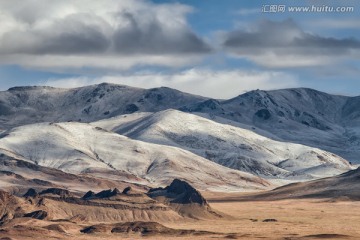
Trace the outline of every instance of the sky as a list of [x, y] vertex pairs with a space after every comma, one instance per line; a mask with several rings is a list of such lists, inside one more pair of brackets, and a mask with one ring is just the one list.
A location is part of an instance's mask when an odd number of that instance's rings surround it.
[[353, 96], [360, 94], [360, 2], [356, 0], [293, 0], [289, 1], [269, 0], [253, 0], [249, 1], [229, 0], [94, 0], [0, 0], [0, 91], [16, 86], [42, 85], [66, 88], [77, 87], [105, 82], [148, 88], [164, 86], [195, 94], [222, 99], [234, 97], [247, 91], [258, 89], [267, 90], [296, 87], [307, 87], [330, 93]]

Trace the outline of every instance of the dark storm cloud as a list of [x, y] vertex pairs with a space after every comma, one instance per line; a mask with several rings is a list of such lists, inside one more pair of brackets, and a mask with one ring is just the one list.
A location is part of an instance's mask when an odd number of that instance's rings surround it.
[[142, 26], [134, 16], [133, 14], [127, 12], [121, 14], [123, 18], [127, 20], [128, 23], [126, 27], [119, 28], [114, 35], [114, 44], [116, 52], [126, 54], [183, 54], [192, 53], [190, 54], [206, 53], [211, 51], [210, 47], [194, 33], [190, 30], [188, 28], [182, 27], [174, 29], [165, 28], [161, 22], [155, 18], [145, 25]]
[[161, 55], [172, 54], [198, 54], [210, 52], [210, 47], [185, 25], [174, 26], [173, 29], [163, 24], [155, 17], [146, 22], [139, 22], [139, 17], [129, 13], [121, 13], [119, 19], [120, 23], [127, 22], [127, 24], [122, 24], [118, 27], [112, 26], [102, 18], [95, 15], [78, 13], [70, 15], [62, 19], [58, 19], [46, 27], [11, 31], [4, 34], [1, 41], [0, 53], [10, 54], [51, 55], [69, 55], [100, 54], [104, 55], [108, 54], [112, 55], [116, 54], [125, 55], [139, 54], [148, 55], [157, 54]]
[[67, 55], [74, 54], [100, 53], [105, 51], [110, 47], [111, 42], [104, 33], [103, 28], [108, 27], [102, 19], [86, 14], [74, 14], [63, 19], [55, 21], [49, 26], [39, 29], [29, 29], [21, 31], [12, 31], [5, 33], [2, 39], [3, 48], [1, 48], [2, 53], [19, 54], [30, 54], [34, 55], [51, 54]]
[[360, 49], [360, 42], [358, 39], [350, 38], [341, 39], [324, 37], [310, 33], [305, 32], [292, 20], [288, 19], [288, 20], [277, 22], [266, 20], [261, 22], [251, 31], [234, 31], [226, 34], [222, 45], [231, 53], [250, 56], [257, 54], [261, 54], [266, 52], [270, 52], [279, 56], [285, 55], [318, 56], [331, 56], [340, 54], [345, 55], [354, 49]]

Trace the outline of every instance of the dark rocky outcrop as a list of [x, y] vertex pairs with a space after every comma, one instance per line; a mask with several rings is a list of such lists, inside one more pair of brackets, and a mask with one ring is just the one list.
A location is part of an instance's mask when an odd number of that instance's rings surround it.
[[201, 205], [205, 205], [208, 203], [207, 202], [203, 196], [194, 188], [191, 185], [184, 181], [177, 179], [175, 179], [171, 184], [171, 185], [165, 188], [166, 191], [172, 195], [173, 195], [177, 196], [170, 202], [184, 204], [192, 203], [196, 203]]
[[188, 183], [184, 181], [178, 179], [174, 179], [172, 183], [168, 186], [165, 188], [160, 188], [152, 189], [147, 193], [151, 197], [155, 197], [163, 195], [170, 199], [170, 203], [185, 204], [190, 204], [195, 203], [201, 205], [206, 205], [208, 204], [206, 200], [201, 194], [199, 191], [198, 191]]
[[255, 114], [255, 116], [264, 120], [268, 120], [271, 116], [271, 114], [269, 110], [265, 109], [260, 109], [262, 110], [258, 110]]
[[46, 211], [42, 210], [37, 210], [39, 211], [35, 211], [30, 213], [24, 214], [24, 217], [28, 217], [40, 220], [45, 220], [43, 219], [47, 218], [48, 214]]
[[164, 188], [160, 188], [150, 189], [147, 194], [147, 195], [155, 200], [163, 203], [170, 206], [175, 211], [182, 216], [196, 219], [217, 218], [221, 218], [225, 217], [225, 215], [212, 209], [206, 200], [199, 191], [198, 191], [188, 183], [184, 181], [178, 179], [174, 179], [172, 183], [168, 186]]
[[50, 189], [43, 190], [43, 191], [38, 194], [40, 195], [49, 194], [58, 195], [62, 197], [68, 197], [70, 196], [70, 192], [68, 190], [59, 188], [48, 188]]
[[277, 222], [277, 220], [275, 219], [264, 219], [263, 222]]
[[116, 188], [111, 192], [115, 195], [117, 195], [123, 193], [117, 188]]
[[89, 191], [81, 198], [84, 200], [86, 200], [91, 199], [95, 197], [95, 193], [93, 191]]
[[194, 188], [188, 183], [184, 181], [178, 179], [174, 179], [172, 183], [168, 186], [165, 188], [161, 188], [151, 189], [148, 193], [150, 197], [154, 197], [156, 196], [163, 195], [170, 199], [171, 204], [172, 203], [184, 204], [188, 204], [195, 203], [201, 205], [207, 205], [207, 202], [205, 198]]
[[32, 188], [29, 188], [31, 189], [27, 189], [29, 190], [22, 196], [26, 198], [29, 197], [33, 197], [33, 198], [38, 196], [38, 194], [36, 190]]
[[133, 113], [139, 110], [139, 107], [135, 104], [130, 104], [126, 106], [125, 112], [129, 114]]
[[82, 233], [90, 234], [94, 233], [98, 233], [100, 232], [102, 233], [106, 231], [106, 229], [105, 228], [101, 228], [99, 224], [98, 226], [90, 226], [85, 228], [79, 231]]
[[130, 187], [126, 187], [123, 191], [122, 193], [125, 194], [131, 194], [132, 192], [132, 188]]
[[176, 235], [181, 236], [190, 234], [193, 235], [198, 235], [215, 234], [211, 232], [202, 231], [188, 230], [174, 229], [166, 227], [160, 223], [154, 222], [150, 222], [136, 221], [134, 222], [128, 222], [112, 224], [102, 224], [90, 226], [80, 230], [83, 233], [89, 234], [110, 233], [138, 233], [144, 236], [155, 235], [159, 234], [160, 235], [172, 235], [172, 236]]
[[98, 198], [109, 198], [117, 195], [121, 193], [120, 190], [119, 191], [116, 187], [114, 190], [108, 189], [109, 190], [104, 190], [100, 192], [95, 194], [95, 197]]
[[95, 197], [100, 198], [108, 198], [114, 195], [113, 194], [113, 193], [111, 189], [107, 189], [109, 190], [104, 190], [99, 192], [95, 194]]
[[217, 111], [221, 112], [225, 110], [222, 108], [221, 103], [217, 100], [213, 99], [209, 99], [204, 101], [196, 103], [190, 106], [186, 106], [179, 108], [180, 111], [187, 112], [197, 112], [208, 111], [212, 112]]
[[120, 224], [118, 224], [110, 231], [113, 233], [128, 233], [133, 232], [140, 233], [144, 235], [149, 234], [155, 234], [160, 233], [164, 234], [169, 233], [174, 233], [177, 231], [174, 229], [168, 228], [156, 222], [144, 222], [138, 221], [140, 222], [128, 222]]
[[127, 194], [127, 195], [132, 193], [132, 188], [130, 187], [126, 187], [122, 192], [117, 188], [116, 188], [112, 190], [110, 189], [101, 191], [97, 193], [94, 193], [93, 191], [89, 191], [81, 198], [84, 200], [96, 199], [109, 198], [119, 195], [123, 194]]

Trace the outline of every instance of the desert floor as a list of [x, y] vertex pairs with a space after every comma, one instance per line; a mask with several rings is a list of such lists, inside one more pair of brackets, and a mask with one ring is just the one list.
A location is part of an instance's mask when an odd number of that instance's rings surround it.
[[[230, 233], [229, 235], [221, 238], [246, 239], [327, 239], [360, 239], [360, 202], [325, 202], [322, 200], [281, 200], [283, 201], [265, 202], [231, 202], [221, 202], [211, 203], [212, 207], [234, 217], [234, 220], [218, 221], [214, 222], [206, 221], [201, 221], [192, 223], [168, 224], [169, 227], [178, 228], [191, 228], [216, 232]], [[276, 219], [278, 222], [262, 222], [266, 219]], [[202, 239], [215, 239], [205, 237]]]
[[[25, 238], [26, 234], [21, 237], [12, 235], [10, 239], [123, 239], [193, 239], [282, 239], [286, 240], [295, 239], [360, 239], [360, 202], [342, 201], [335, 202], [317, 199], [305, 200], [307, 199], [295, 200], [267, 201], [258, 201], [244, 202], [237, 200], [237, 196], [229, 194], [219, 198], [223, 194], [205, 194], [213, 208], [233, 217], [232, 218], [214, 221], [212, 220], [161, 223], [168, 227], [180, 229], [192, 229], [201, 230], [219, 233], [219, 234], [192, 236], [161, 236], [157, 235], [153, 236], [142, 237], [138, 235], [130, 235], [102, 234], [97, 235], [77, 234], [78, 230], [71, 231], [71, 233], [66, 235], [62, 234], [50, 234], [46, 237], [38, 235], [28, 234], [29, 238]], [[263, 222], [266, 219], [274, 219], [277, 221]]]

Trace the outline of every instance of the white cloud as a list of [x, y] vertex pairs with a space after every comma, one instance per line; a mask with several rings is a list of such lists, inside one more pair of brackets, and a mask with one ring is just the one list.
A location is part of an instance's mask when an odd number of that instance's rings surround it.
[[359, 19], [317, 19], [319, 20], [306, 22], [307, 25], [309, 25], [309, 27], [326, 28], [335, 29], [360, 29]]
[[343, 60], [355, 59], [359, 59], [360, 53], [360, 40], [355, 38], [343, 38], [325, 37], [306, 32], [295, 22], [291, 19], [279, 22], [275, 21], [265, 20], [259, 22], [251, 29], [238, 30], [229, 32], [223, 34], [223, 46], [231, 56], [248, 59], [262, 66], [273, 68], [304, 67], [310, 67], [333, 64]]
[[128, 75], [105, 76], [98, 78], [91, 78], [85, 77], [62, 79], [50, 79], [42, 84], [50, 86], [67, 88], [72, 87], [78, 87], [93, 84], [98, 84], [104, 82], [134, 86], [134, 87], [149, 88], [164, 86], [174, 88], [186, 92], [199, 95], [216, 98], [229, 98], [234, 97], [246, 91], [257, 89], [261, 89], [266, 90], [293, 87], [297, 87], [299, 85], [296, 77], [283, 72], [273, 71], [264, 71], [266, 72], [256, 71], [230, 70], [215, 71], [207, 69], [198, 69], [195, 68], [172, 74], [145, 72]]
[[195, 34], [188, 25], [186, 15], [192, 11], [191, 7], [180, 4], [157, 4], [144, 0], [59, 0], [55, 1], [41, 0], [18, 0], [8, 1], [0, 0], [0, 19], [1, 23], [0, 36], [0, 64], [17, 64], [28, 67], [47, 68], [67, 68], [94, 67], [124, 69], [137, 65], [176, 66], [187, 64], [202, 57], [211, 51], [207, 43]]
[[79, 69], [87, 67], [115, 70], [125, 70], [135, 66], [156, 66], [175, 67], [188, 66], [200, 62], [203, 58], [197, 54], [192, 55], [188, 54], [186, 57], [182, 57], [169, 55], [130, 55], [125, 57], [113, 56], [107, 56], [89, 55], [85, 56], [77, 55], [72, 56], [50, 55], [35, 55], [35, 56], [20, 54], [14, 55], [4, 55], [4, 58], [0, 58], [0, 64], [18, 64], [25, 67], [34, 68], [42, 70], [50, 70], [55, 71], [60, 70], [60, 72], [72, 71], [74, 69]]

